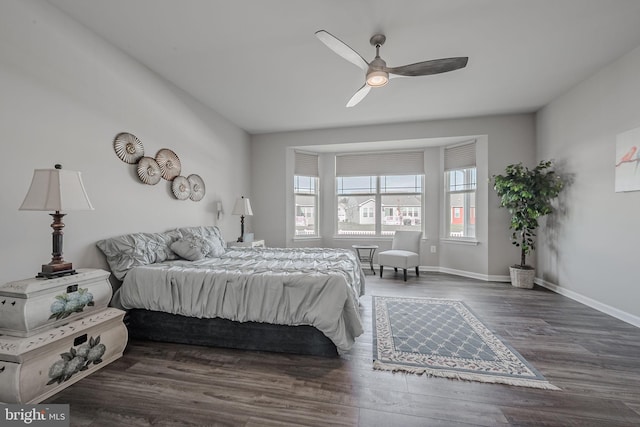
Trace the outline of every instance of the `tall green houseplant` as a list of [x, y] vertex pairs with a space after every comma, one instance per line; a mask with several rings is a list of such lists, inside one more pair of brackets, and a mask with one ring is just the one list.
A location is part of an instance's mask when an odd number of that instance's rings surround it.
[[563, 187], [563, 182], [553, 169], [553, 161], [541, 161], [535, 168], [529, 169], [520, 163], [507, 166], [504, 175], [493, 175], [494, 188], [500, 198], [500, 206], [507, 208], [511, 215], [510, 229], [512, 230], [512, 243], [521, 249], [521, 258], [520, 265], [513, 266], [522, 269], [532, 269], [526, 263], [526, 256], [535, 249], [535, 232], [538, 227], [538, 218], [553, 212], [552, 200], [558, 196]]

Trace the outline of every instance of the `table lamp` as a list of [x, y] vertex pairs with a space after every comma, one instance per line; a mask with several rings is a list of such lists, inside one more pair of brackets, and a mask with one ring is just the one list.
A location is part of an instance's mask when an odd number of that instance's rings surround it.
[[249, 198], [242, 197], [237, 199], [232, 213], [234, 215], [241, 215], [241, 234], [237, 241], [238, 242], [244, 242], [244, 216], [252, 216], [253, 214]]
[[52, 211], [53, 222], [51, 226], [53, 230], [52, 237], [52, 258], [51, 262], [42, 266], [42, 271], [38, 273], [37, 277], [44, 278], [53, 278], [76, 273], [71, 263], [63, 260], [63, 226], [62, 219], [66, 214], [60, 211], [79, 210], [94, 210], [90, 202], [83, 184], [80, 172], [67, 170], [63, 170], [61, 165], [56, 164], [54, 169], [38, 169], [34, 170], [32, 181], [26, 196], [19, 210], [44, 211]]

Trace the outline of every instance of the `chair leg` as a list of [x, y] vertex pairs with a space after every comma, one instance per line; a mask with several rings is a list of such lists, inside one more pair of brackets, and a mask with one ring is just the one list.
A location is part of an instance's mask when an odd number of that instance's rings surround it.
[[407, 269], [403, 269], [403, 274], [405, 283], [407, 280]]
[[415, 267], [416, 275], [417, 276], [419, 277], [419, 267], [417, 266]]
[[382, 278], [383, 268], [382, 264], [381, 266], [380, 264], [380, 278]]

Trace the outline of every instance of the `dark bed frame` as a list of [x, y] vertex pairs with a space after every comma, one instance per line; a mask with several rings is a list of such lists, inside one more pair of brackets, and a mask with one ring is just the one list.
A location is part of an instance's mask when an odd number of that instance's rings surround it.
[[338, 353], [334, 343], [317, 329], [311, 326], [291, 326], [254, 322], [240, 322], [219, 318], [196, 318], [155, 311], [139, 309], [128, 310], [125, 320], [130, 337], [137, 339], [239, 349], [332, 357], [336, 357]]

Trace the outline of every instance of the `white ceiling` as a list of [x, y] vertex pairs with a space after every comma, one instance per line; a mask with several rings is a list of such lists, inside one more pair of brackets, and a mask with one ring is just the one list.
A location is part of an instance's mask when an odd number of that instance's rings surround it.
[[[535, 111], [561, 93], [640, 44], [640, 0], [224, 0], [48, 0], [57, 7], [248, 132], [253, 133], [425, 120]], [[388, 37], [380, 53], [390, 67], [444, 57], [469, 56], [467, 68], [440, 75], [393, 79], [385, 88], [373, 89], [359, 105], [347, 109], [344, 105], [365, 80], [362, 71], [327, 48], [313, 34], [322, 28], [339, 38], [370, 61], [376, 54], [368, 39], [378, 31]]]

